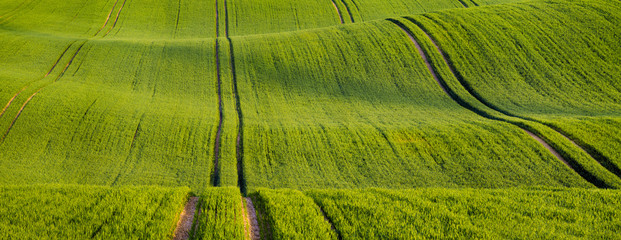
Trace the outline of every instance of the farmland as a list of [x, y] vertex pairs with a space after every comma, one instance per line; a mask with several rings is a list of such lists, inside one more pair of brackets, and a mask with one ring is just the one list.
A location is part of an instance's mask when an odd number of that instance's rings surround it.
[[436, 238], [529, 239], [552, 238], [617, 239], [621, 230], [618, 218], [621, 182], [621, 45], [621, 2], [602, 0], [280, 0], [225, 0], [203, 1], [177, 0], [102, 0], [94, 1], [8, 0], [0, 2], [0, 217], [0, 238], [209, 239], [421, 239]]

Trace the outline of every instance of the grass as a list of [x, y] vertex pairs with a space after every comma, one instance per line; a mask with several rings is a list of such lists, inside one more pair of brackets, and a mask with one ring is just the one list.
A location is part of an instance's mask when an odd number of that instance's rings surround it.
[[[619, 239], [618, 190], [593, 190], [589, 188], [621, 188], [620, 101], [621, 51], [618, 41], [621, 4], [617, 1], [531, 0], [407, 0], [299, 0], [134, 1], [119, 0], [95, 1], [5, 0], [0, 5], [0, 149], [0, 238], [66, 238], [159, 239], [170, 238], [190, 190], [201, 197], [192, 236], [197, 239], [240, 239], [246, 237], [243, 194], [249, 193], [257, 206], [262, 238], [282, 239], [507, 238], [526, 239], [554, 238]], [[403, 30], [385, 17], [402, 23], [420, 44], [435, 71], [457, 97], [451, 99], [434, 80], [414, 45]], [[520, 128], [536, 133], [568, 160], [569, 168]], [[449, 61], [448, 66], [425, 32], [437, 42]], [[221, 141], [215, 142], [221, 114], [222, 118]], [[219, 158], [215, 159], [215, 145], [219, 145]]]
[[619, 238], [620, 227], [618, 203], [621, 199], [619, 191], [572, 189], [498, 189], [494, 190], [484, 189], [431, 189], [396, 190], [374, 189], [348, 190], [316, 190], [306, 191], [307, 195], [315, 199], [335, 225], [343, 239], [502, 239], [610, 239]]
[[28, 186], [0, 186], [0, 214], [4, 217], [0, 218], [0, 238], [7, 239], [37, 239], [41, 238], [56, 239], [108, 239], [112, 238], [133, 239], [167, 239], [171, 238], [180, 213], [189, 194], [188, 187], [176, 188], [150, 187], [122, 187], [118, 188], [77, 185], [32, 185]]
[[621, 70], [616, 63], [621, 59], [615, 36], [619, 33], [614, 23], [620, 19], [615, 10], [621, 7], [617, 2], [597, 1], [533, 1], [516, 4], [501, 5], [474, 10], [437, 13], [414, 17], [436, 40], [460, 75], [464, 85], [474, 94], [488, 105], [506, 114], [536, 121], [547, 125], [568, 136], [584, 148], [592, 156], [619, 177], [620, 154], [616, 138], [620, 93], [617, 79], [621, 76]]
[[259, 189], [251, 195], [251, 197], [257, 210], [257, 216], [261, 231], [260, 235], [262, 239], [337, 239], [336, 233], [331, 229], [331, 225], [324, 217], [321, 210], [313, 201], [313, 200], [299, 191], [287, 189], [276, 190], [264, 189]]
[[238, 189], [234, 187], [225, 187], [221, 188], [207, 188], [200, 196], [200, 200], [195, 217], [194, 228], [190, 235], [192, 239], [245, 239], [244, 218], [242, 210], [245, 205]]
[[[3, 183], [69, 183], [115, 185], [138, 185], [189, 186], [198, 191], [211, 184], [209, 180], [213, 169], [213, 144], [217, 123], [217, 107], [216, 102], [212, 44], [205, 42], [153, 42], [96, 41], [85, 44], [60, 79], [55, 80], [61, 73], [59, 68], [47, 77], [32, 84], [11, 106], [0, 120], [3, 133], [7, 130], [25, 99], [38, 89], [43, 87], [29, 103], [11, 128], [0, 147], [0, 158]], [[65, 66], [69, 60], [64, 57], [59, 65]]]
[[517, 127], [485, 119], [461, 107], [446, 96], [432, 78], [412, 44], [401, 44], [411, 40], [392, 23], [382, 21], [328, 29], [275, 35], [234, 38], [240, 95], [244, 114], [244, 165], [249, 189], [260, 187], [305, 189], [310, 188], [339, 188], [372, 187], [403, 188], [426, 186], [461, 187], [501, 187], [527, 185], [589, 186], [583, 180]]

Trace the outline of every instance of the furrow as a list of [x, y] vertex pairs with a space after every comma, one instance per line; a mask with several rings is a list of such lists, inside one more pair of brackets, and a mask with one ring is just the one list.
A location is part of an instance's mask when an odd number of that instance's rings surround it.
[[26, 106], [38, 92], [39, 92], [44, 88], [40, 88], [25, 101], [12, 121], [7, 130], [0, 141], [0, 143], [3, 142], [17, 120]]
[[242, 111], [238, 88], [234, 52], [234, 47], [231, 39], [229, 36], [229, 20], [227, 2], [226, 0], [224, 1], [225, 17], [225, 32], [227, 40], [229, 45], [230, 63], [232, 83], [232, 92], [234, 96], [235, 102], [235, 109], [237, 114], [238, 120], [238, 131], [236, 139], [236, 156], [237, 164], [238, 186], [240, 188], [240, 192], [244, 195], [248, 194], [247, 193], [246, 181], [243, 168], [243, 158], [244, 154], [243, 149], [243, 113]]
[[[44, 77], [37, 80], [36, 81], [43, 79], [49, 75], [52, 72], [63, 57], [70, 48], [76, 41], [72, 41], [66, 48], [58, 58], [50, 69], [44, 76]], [[8, 108], [17, 97], [22, 92], [30, 86], [30, 84], [28, 84], [25, 86], [12, 97], [5, 106], [0, 113], [0, 117], [2, 117], [2, 116]]]
[[349, 15], [351, 22], [352, 23], [356, 22], [355, 21], [350, 9], [347, 3], [346, 4], [346, 0], [341, 0], [341, 1], [345, 7], [348, 15]]
[[119, 9], [119, 10], [116, 15], [115, 19], [112, 26], [104, 35], [104, 37], [108, 35], [115, 27], [117, 23], [124, 6], [125, 6], [127, 0], [124, 0], [123, 3]]
[[107, 16], [107, 17], [103, 25], [102, 26], [93, 36], [97, 36], [101, 30], [103, 30], [109, 21], [109, 19], [111, 16], [114, 10], [114, 9], [118, 3], [119, 0], [116, 0], [108, 15]]
[[180, 215], [179, 219], [176, 226], [173, 239], [176, 240], [185, 240], [189, 239], [193, 221], [195, 216], [196, 209], [199, 198], [197, 197], [190, 197], [187, 202], [183, 210]]
[[[409, 17], [404, 18], [418, 26], [435, 47], [452, 74], [464, 88], [472, 96], [485, 106], [491, 109], [507, 116], [517, 118], [526, 121], [534, 122], [542, 124], [561, 136], [568, 140], [577, 148], [592, 158], [605, 169], [620, 178], [621, 178], [621, 170], [614, 165], [611, 160], [600, 154], [592, 151], [587, 151], [587, 149], [577, 143], [553, 125], [538, 120], [533, 118], [525, 117], [513, 114], [498, 107], [490, 103], [481, 96], [465, 81], [463, 76], [457, 71], [455, 69], [450, 60], [439, 47], [435, 41], [426, 31], [423, 26], [414, 19]], [[434, 21], [433, 19], [429, 18], [429, 20]], [[517, 126], [517, 124], [510, 122], [511, 123]]]
[[214, 149], [214, 167], [212, 179], [212, 186], [220, 186], [220, 171], [219, 162], [221, 141], [221, 137], [223, 122], [223, 107], [221, 89], [221, 76], [220, 67], [219, 44], [218, 37], [219, 33], [218, 20], [219, 20], [218, 5], [218, 0], [216, 0], [215, 3], [216, 27], [215, 52], [216, 77], [217, 83], [218, 106], [219, 112], [219, 119], [217, 131], [215, 140]]
[[260, 238], [260, 231], [256, 212], [253, 204], [251, 199], [249, 197], [245, 197], [247, 198], [244, 198], [246, 202], [246, 218], [250, 225], [251, 230], [250, 231], [250, 239], [255, 240], [259, 240]]
[[[518, 127], [524, 131], [533, 139], [539, 143], [551, 153], [555, 158], [563, 163], [586, 180], [598, 187], [604, 187], [601, 181], [595, 178], [590, 173], [586, 173], [578, 164], [571, 164], [559, 154], [557, 150], [550, 146], [545, 140], [516, 123], [495, 117], [483, 112], [465, 101], [447, 86], [446, 82], [439, 78], [433, 67], [431, 65], [426, 54], [415, 39], [413, 33], [402, 23], [394, 19], [387, 19], [396, 25], [407, 34], [411, 41], [415, 44], [418, 51], [428, 68], [432, 76], [438, 83], [445, 93], [454, 101], [463, 107], [483, 117], [493, 120], [506, 122]], [[450, 68], [452, 74], [457, 77], [454, 71], [444, 56], [442, 51], [433, 40], [419, 25], [415, 23], [428, 38], [433, 43], [445, 62]]]
[[339, 17], [341, 24], [344, 24], [344, 21], [341, 13], [339, 9], [334, 0], [331, 0], [332, 3], [337, 13], [337, 14]]

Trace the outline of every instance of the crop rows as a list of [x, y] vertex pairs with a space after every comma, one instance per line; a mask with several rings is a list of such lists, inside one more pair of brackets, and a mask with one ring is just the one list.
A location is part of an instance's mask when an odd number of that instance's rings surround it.
[[189, 188], [133, 187], [123, 187], [119, 188], [67, 185], [33, 185], [29, 186], [0, 186], [0, 239], [37, 239], [41, 238], [56, 239], [108, 239], [112, 238], [135, 239], [161, 239], [170, 238], [181, 210], [189, 193]]
[[[488, 106], [509, 115], [545, 124], [573, 140], [609, 171], [619, 177], [621, 173], [619, 169], [618, 133], [619, 91], [618, 80], [621, 70], [613, 64], [619, 60], [618, 47], [614, 43], [615, 30], [612, 23], [617, 19], [611, 11], [620, 7], [620, 4], [597, 1], [586, 1], [561, 7], [557, 4], [537, 3], [499, 6], [495, 9], [508, 9], [514, 16], [501, 15], [482, 8], [477, 14], [430, 14], [423, 17], [414, 17], [415, 21], [423, 25], [437, 41], [461, 76], [461, 80], [471, 93]], [[496, 25], [480, 26], [482, 19], [496, 19]], [[591, 12], [587, 17], [575, 19], [577, 12]], [[569, 40], [564, 34], [575, 36], [598, 36], [595, 38], [573, 37]], [[579, 28], [582, 35], [567, 33]], [[494, 36], [495, 39], [483, 41], [483, 36]], [[598, 17], [597, 13], [607, 16], [608, 20]], [[445, 29], [459, 29], [448, 34]]]
[[534, 185], [588, 186], [580, 177], [550, 154], [540, 145], [517, 127], [488, 120], [464, 109], [449, 98], [431, 77], [415, 47], [407, 43], [408, 37], [394, 24], [383, 21], [319, 31], [237, 38], [236, 55], [238, 78], [243, 111], [245, 139], [244, 146], [246, 179], [249, 187], [275, 187], [304, 188], [451, 186], [494, 187]]

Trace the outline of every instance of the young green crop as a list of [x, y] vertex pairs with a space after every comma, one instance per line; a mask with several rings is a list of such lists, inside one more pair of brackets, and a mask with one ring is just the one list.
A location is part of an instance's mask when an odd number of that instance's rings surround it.
[[0, 239], [38, 239], [42, 238], [55, 239], [171, 239], [180, 214], [189, 194], [189, 188], [135, 187], [124, 187], [118, 188], [77, 185], [33, 185], [29, 186], [0, 186]]
[[299, 191], [287, 189], [274, 190], [266, 189], [257, 189], [251, 196], [257, 211], [257, 216], [261, 231], [260, 235], [262, 239], [337, 239], [336, 233], [331, 229], [331, 225], [324, 217], [321, 209], [315, 204], [313, 200]]
[[621, 177], [621, 145], [617, 137], [621, 95], [619, 81], [621, 77], [621, 49], [617, 43], [618, 28], [616, 23], [621, 20], [621, 4], [616, 1], [535, 1], [481, 8], [476, 10], [444, 12], [412, 17], [419, 21], [444, 51], [470, 91], [489, 106], [509, 114], [541, 122], [563, 133], [571, 138], [614, 174]]
[[196, 212], [193, 229], [190, 235], [192, 239], [245, 239], [244, 217], [242, 209], [245, 205], [238, 189], [234, 187], [226, 187], [224, 188], [208, 188], [201, 193], [200, 198], [200, 202]]
[[239, 89], [244, 115], [244, 168], [249, 189], [258, 187], [321, 188], [333, 187], [338, 188], [372, 187], [404, 188], [419, 186], [441, 186], [500, 187], [525, 185], [588, 186], [576, 173], [555, 158], [542, 146], [517, 127], [483, 118], [463, 108], [449, 98], [432, 78], [409, 38], [395, 24], [385, 21], [327, 29], [270, 35], [234, 38]]
[[553, 189], [498, 189], [494, 190], [474, 189], [432, 189], [396, 190], [374, 189], [346, 190], [313, 190], [305, 192], [319, 204], [333, 222], [343, 239], [549, 239], [615, 239], [621, 237], [619, 216], [621, 192], [613, 190]]
[[[198, 191], [209, 185], [213, 168], [213, 149], [217, 118], [213, 46], [211, 41], [189, 42], [155, 42], [91, 41], [84, 45], [64, 73], [57, 70], [27, 89], [28, 93], [19, 98], [0, 120], [3, 134], [10, 129], [0, 147], [0, 171], [3, 177], [0, 181], [4, 183], [72, 183], [116, 185], [153, 184], [168, 186], [189, 186]], [[28, 103], [17, 119], [11, 124], [24, 100], [39, 87], [43, 87]], [[71, 60], [63, 58], [59, 64], [64, 67]], [[69, 50], [75, 52], [78, 48], [74, 47]]]

